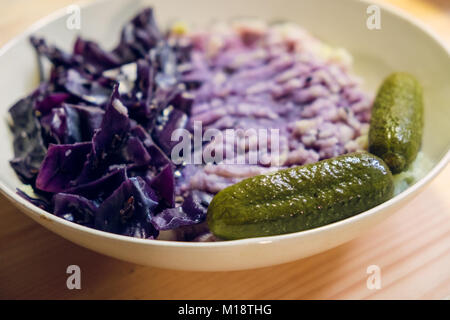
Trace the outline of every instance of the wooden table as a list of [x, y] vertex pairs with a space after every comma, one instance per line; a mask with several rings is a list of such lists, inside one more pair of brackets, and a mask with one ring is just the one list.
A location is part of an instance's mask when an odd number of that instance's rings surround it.
[[[441, 299], [450, 297], [450, 166], [416, 198], [401, 210], [363, 236], [337, 248], [309, 258], [279, 266], [249, 271], [211, 273], [171, 271], [139, 266], [109, 258], [77, 246], [44, 229], [20, 212], [4, 198], [0, 198], [0, 298], [17, 299], [195, 299]], [[20, 33], [35, 20], [72, 2], [67, 0], [14, 0], [0, 0], [0, 45]], [[395, 0], [390, 2], [409, 11], [427, 23], [450, 43], [450, 2], [446, 0]], [[74, 264], [80, 266], [82, 271], [82, 290], [68, 290], [66, 286], [66, 267]], [[369, 290], [366, 285], [368, 276], [366, 272], [369, 265], [378, 265], [381, 269], [381, 290]]]

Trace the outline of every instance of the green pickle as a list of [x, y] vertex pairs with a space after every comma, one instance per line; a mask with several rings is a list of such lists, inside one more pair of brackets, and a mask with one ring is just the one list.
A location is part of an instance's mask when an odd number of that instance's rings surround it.
[[418, 81], [410, 74], [398, 72], [391, 75], [384, 81], [379, 90], [373, 106], [369, 135], [369, 152], [370, 152], [382, 158], [390, 168], [393, 174], [396, 174], [406, 170], [415, 159], [421, 147], [423, 128], [424, 124], [423, 115], [424, 112], [422, 88]]
[[393, 197], [394, 187], [392, 175], [388, 167], [382, 159], [366, 152], [349, 154], [307, 165], [281, 170], [271, 174], [252, 177], [222, 190], [213, 199], [208, 209], [207, 222], [213, 234], [223, 239], [228, 240], [284, 234], [320, 227], [356, 215], [380, 204]]

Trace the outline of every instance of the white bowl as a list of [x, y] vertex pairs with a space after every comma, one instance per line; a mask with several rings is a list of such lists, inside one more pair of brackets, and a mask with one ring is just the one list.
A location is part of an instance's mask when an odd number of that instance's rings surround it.
[[299, 24], [328, 43], [346, 48], [353, 54], [355, 61], [355, 71], [364, 78], [368, 89], [374, 91], [385, 76], [392, 71], [403, 70], [414, 74], [424, 86], [425, 91], [426, 113], [423, 152], [433, 162], [433, 167], [424, 178], [403, 193], [375, 208], [346, 220], [308, 231], [278, 236], [212, 243], [196, 243], [142, 240], [103, 232], [71, 223], [35, 207], [17, 195], [15, 191], [21, 184], [8, 162], [13, 157], [12, 140], [6, 121], [0, 121], [0, 134], [5, 138], [0, 141], [0, 187], [3, 194], [35, 221], [65, 238], [87, 248], [120, 259], [143, 265], [186, 270], [219, 271], [255, 268], [288, 262], [315, 254], [337, 246], [356, 237], [392, 214], [413, 197], [442, 170], [450, 157], [450, 66], [449, 51], [435, 35], [414, 19], [392, 8], [381, 7], [381, 30], [369, 30], [366, 25], [368, 3], [348, 0], [224, 0], [220, 1], [200, 0], [188, 1], [172, 0], [132, 1], [111, 0], [95, 2], [81, 7], [81, 30], [69, 30], [66, 26], [68, 15], [66, 10], [62, 10], [46, 18], [2, 48], [0, 52], [0, 112], [5, 119], [9, 107], [16, 101], [30, 92], [37, 84], [38, 69], [33, 50], [29, 44], [28, 35], [36, 33], [63, 48], [69, 49], [77, 33], [96, 40], [106, 47], [112, 47], [117, 40], [122, 25], [144, 6], [153, 5], [161, 26], [178, 19], [199, 25], [208, 23], [213, 19], [226, 19], [245, 16], [259, 17], [269, 20], [288, 20]]

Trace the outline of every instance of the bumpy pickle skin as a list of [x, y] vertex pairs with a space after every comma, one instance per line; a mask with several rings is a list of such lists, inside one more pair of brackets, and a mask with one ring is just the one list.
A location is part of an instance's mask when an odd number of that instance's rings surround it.
[[392, 175], [387, 165], [379, 158], [366, 152], [349, 154], [303, 166], [286, 169], [271, 174], [258, 176], [244, 180], [221, 191], [213, 199], [208, 209], [207, 222], [213, 234], [224, 240], [229, 240], [285, 234], [319, 227], [342, 220], [372, 208], [388, 200], [393, 196], [394, 186]]
[[423, 90], [419, 82], [411, 75], [399, 72], [391, 74], [382, 84], [379, 90], [373, 106], [369, 135], [369, 151], [374, 154], [382, 158], [389, 166], [393, 174], [395, 174], [405, 171], [415, 159], [421, 147], [424, 122], [423, 116], [424, 112], [423, 94]]

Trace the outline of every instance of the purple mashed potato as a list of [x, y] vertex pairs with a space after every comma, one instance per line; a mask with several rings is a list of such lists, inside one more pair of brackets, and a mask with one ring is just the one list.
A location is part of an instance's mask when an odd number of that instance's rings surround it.
[[[369, 125], [372, 98], [361, 89], [360, 80], [351, 73], [351, 59], [345, 51], [331, 49], [311, 36], [298, 26], [291, 24], [281, 24], [270, 26], [258, 21], [248, 21], [212, 27], [212, 31], [187, 33], [181, 39], [192, 46], [191, 62], [185, 66], [184, 80], [203, 84], [191, 92], [195, 97], [189, 121], [192, 128], [195, 121], [202, 121], [204, 131], [210, 128], [220, 129], [223, 133], [228, 129], [279, 129], [279, 153], [277, 159], [272, 159], [271, 166], [244, 164], [229, 164], [225, 162], [200, 166], [187, 165], [183, 172], [188, 178], [181, 185], [182, 190], [194, 189], [214, 193], [245, 178], [296, 165], [302, 165], [366, 148], [366, 138]], [[233, 140], [229, 146], [226, 142], [220, 148], [237, 148]]]

